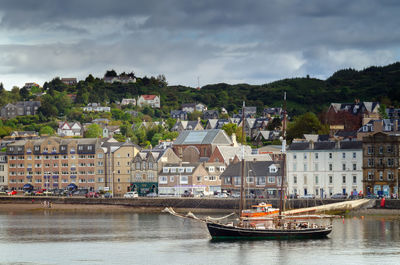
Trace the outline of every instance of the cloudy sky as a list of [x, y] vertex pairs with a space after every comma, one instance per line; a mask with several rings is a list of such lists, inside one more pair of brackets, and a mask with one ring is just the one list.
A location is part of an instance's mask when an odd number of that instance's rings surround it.
[[148, 0], [144, 1], [94, 0], [0, 0], [0, 80], [8, 90], [14, 85], [23, 86], [25, 82], [36, 82], [40, 84], [57, 76], [84, 78], [90, 73], [101, 78], [107, 69], [114, 69], [118, 72], [133, 71], [139, 76], [164, 74], [170, 84], [197, 86], [199, 76], [200, 85], [223, 82], [233, 84], [238, 83], [261, 84], [289, 77], [311, 76], [324, 79], [339, 69], [351, 67], [359, 70], [372, 65], [384, 65], [399, 61], [400, 49], [400, 0], [336, 0], [332, 1], [314, 0], [228, 0]]

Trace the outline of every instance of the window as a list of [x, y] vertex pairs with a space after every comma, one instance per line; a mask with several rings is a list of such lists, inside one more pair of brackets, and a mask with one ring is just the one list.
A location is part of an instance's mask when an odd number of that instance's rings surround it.
[[293, 163], [293, 171], [297, 171], [297, 164], [295, 163]]
[[342, 158], [345, 159], [346, 157], [346, 153], [342, 153]]
[[297, 175], [293, 176], [293, 183], [296, 184], [297, 184], [297, 176], [295, 176]]
[[174, 176], [170, 176], [170, 182], [174, 182]]
[[319, 156], [318, 153], [315, 153], [315, 159], [318, 159]]
[[200, 182], [201, 182], [202, 177], [201, 176], [197, 176], [197, 181]]
[[308, 154], [304, 153], [304, 159], [307, 159], [307, 155]]
[[163, 169], [163, 173], [168, 173], [169, 172], [169, 168], [164, 167]]
[[304, 180], [304, 184], [307, 184], [307, 175], [305, 175], [303, 176]]
[[393, 149], [392, 146], [387, 146], [387, 151], [388, 153], [392, 153]]
[[275, 183], [275, 177], [270, 177], [272, 176], [268, 177], [268, 183]]
[[344, 162], [342, 165], [342, 170], [345, 171], [346, 169], [346, 164]]
[[171, 168], [171, 173], [176, 173], [176, 168]]
[[307, 171], [307, 164], [305, 162], [303, 166], [304, 166], [304, 171]]
[[314, 166], [314, 170], [317, 171], [318, 171], [318, 163], [315, 163]]
[[374, 147], [372, 146], [368, 146], [367, 151], [368, 149], [367, 153], [368, 151], [368, 154], [373, 154], [374, 152]]
[[149, 166], [148, 164], [149, 169], [153, 169], [153, 163], [151, 162], [149, 162]]
[[93, 146], [89, 145], [88, 148], [88, 150], [92, 150]]
[[234, 179], [234, 185], [241, 185], [241, 178], [237, 176], [235, 176]]
[[394, 164], [394, 159], [390, 158], [388, 158], [387, 163], [388, 166], [393, 166]]
[[374, 160], [372, 159], [368, 159], [368, 165], [369, 167], [373, 167], [374, 165]]
[[379, 154], [383, 154], [383, 146], [380, 146], [379, 149]]
[[214, 166], [210, 166], [209, 168], [209, 172], [214, 172]]
[[357, 169], [357, 164], [354, 164], [353, 162], [353, 171], [356, 171]]
[[184, 173], [184, 169], [185, 168], [182, 167], [178, 168], [179, 173]]
[[393, 172], [389, 171], [387, 173], [387, 179], [390, 181], [394, 179], [394, 176]]
[[329, 153], [329, 159], [332, 159], [332, 153]]
[[231, 181], [231, 177], [225, 177], [224, 180], [224, 184], [231, 184], [232, 180]]
[[266, 183], [266, 177], [264, 176], [260, 176], [262, 177], [257, 177], [256, 180], [256, 185], [265, 185]]
[[98, 166], [103, 166], [103, 162], [101, 161], [99, 161], [98, 164]]
[[143, 162], [142, 165], [143, 169], [146, 169], [146, 162]]
[[96, 156], [99, 158], [103, 158], [103, 154], [101, 153], [100, 153]]
[[[83, 150], [83, 146], [81, 145], [79, 145], [78, 148], [78, 150]], [[71, 150], [72, 152], [72, 149]]]
[[188, 176], [180, 176], [180, 184], [188, 184]]
[[356, 159], [356, 152], [353, 152], [353, 159]]
[[293, 154], [293, 159], [296, 160], [297, 159], [297, 155], [295, 154]]
[[186, 172], [189, 173], [193, 172], [192, 171], [192, 168], [186, 168]]
[[333, 184], [333, 176], [330, 175], [329, 178], [329, 184]]
[[[140, 162], [136, 162], [136, 169], [139, 170], [140, 168]], [[167, 170], [167, 172], [168, 172], [168, 171]]]
[[317, 174], [315, 177], [315, 184], [319, 184], [319, 178]]
[[253, 183], [254, 181], [254, 177], [252, 176], [250, 176], [246, 178], [246, 183]]
[[383, 173], [381, 170], [379, 173], [379, 180], [381, 180], [382, 182], [383, 178]]
[[346, 182], [346, 177], [344, 174], [342, 177], [342, 183], [345, 184]]
[[354, 176], [353, 174], [353, 184], [356, 184], [357, 182], [357, 176]]
[[373, 180], [374, 175], [372, 171], [371, 173], [369, 170], [368, 175], [368, 180], [371, 180], [369, 181]]

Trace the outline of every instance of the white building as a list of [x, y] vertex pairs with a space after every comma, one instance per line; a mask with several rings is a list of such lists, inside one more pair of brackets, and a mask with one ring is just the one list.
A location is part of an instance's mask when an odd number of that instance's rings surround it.
[[89, 111], [98, 112], [110, 112], [110, 107], [101, 106], [99, 103], [90, 103], [85, 107], [83, 107], [83, 111], [86, 111], [91, 112]]
[[134, 98], [124, 98], [123, 100], [122, 98], [121, 105], [122, 106], [132, 104], [134, 106], [136, 106], [136, 99]]
[[317, 198], [328, 198], [334, 194], [338, 193], [351, 195], [354, 192], [359, 192], [363, 189], [362, 180], [362, 141], [329, 141], [311, 142], [295, 142], [290, 145], [287, 152], [287, 165], [286, 163], [287, 172], [288, 194], [300, 195], [313, 194]]
[[8, 185], [8, 171], [7, 156], [5, 152], [0, 152], [0, 190], [3, 189], [5, 189]]
[[70, 123], [65, 121], [66, 122], [59, 122], [59, 127], [57, 131], [58, 136], [62, 137], [67, 136], [73, 137], [74, 136], [83, 136], [83, 132], [81, 124], [78, 122], [74, 122]]
[[160, 108], [160, 98], [156, 95], [141, 95], [138, 99], [137, 104], [139, 107], [143, 107], [146, 105], [147, 105], [152, 108]]

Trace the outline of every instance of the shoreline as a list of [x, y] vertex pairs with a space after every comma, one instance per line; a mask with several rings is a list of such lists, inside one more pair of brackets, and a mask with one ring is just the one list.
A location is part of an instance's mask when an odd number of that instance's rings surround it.
[[[52, 203], [50, 208], [44, 206], [41, 202], [27, 203], [4, 202], [0, 204], [0, 213], [9, 212], [31, 212], [50, 211], [81, 212], [100, 212], [123, 213], [161, 213], [165, 207], [138, 206], [124, 205], [94, 204], [84, 204], [62, 203]], [[367, 208], [369, 209], [357, 209], [344, 214], [347, 216], [352, 217], [363, 216], [398, 216], [400, 219], [400, 209]], [[189, 212], [198, 213], [232, 213], [231, 209], [201, 208], [173, 208], [176, 212], [185, 214]]]
[[[5, 212], [26, 212], [49, 211], [59, 211], [90, 212], [118, 212], [147, 213], [161, 213], [165, 207], [143, 207], [124, 205], [117, 205], [95, 204], [72, 204], [64, 203], [62, 204], [52, 203], [50, 208], [45, 206], [41, 203], [34, 202], [36, 203], [0, 203], [0, 213]], [[174, 208], [175, 211], [179, 213], [188, 213], [189, 211], [195, 213], [213, 213], [228, 212], [232, 212], [232, 210], [224, 209], [190, 208]]]

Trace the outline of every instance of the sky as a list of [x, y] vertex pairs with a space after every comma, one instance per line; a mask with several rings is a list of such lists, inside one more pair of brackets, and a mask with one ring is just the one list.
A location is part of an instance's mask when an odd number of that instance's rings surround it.
[[400, 60], [400, 0], [328, 0], [246, 0], [149, 0], [143, 1], [129, 0], [0, 0], [0, 80], [9, 91], [13, 86], [21, 87], [27, 82], [43, 83], [57, 77], [77, 77], [79, 81], [91, 74], [96, 77], [102, 77], [107, 70], [113, 69], [119, 72], [134, 72], [138, 77], [164, 75], [170, 85], [182, 85], [195, 87], [224, 82], [229, 84], [246, 83], [256, 85], [287, 78], [311, 76], [317, 78], [326, 79], [336, 71], [345, 68], [363, 69], [373, 65], [387, 65]]

